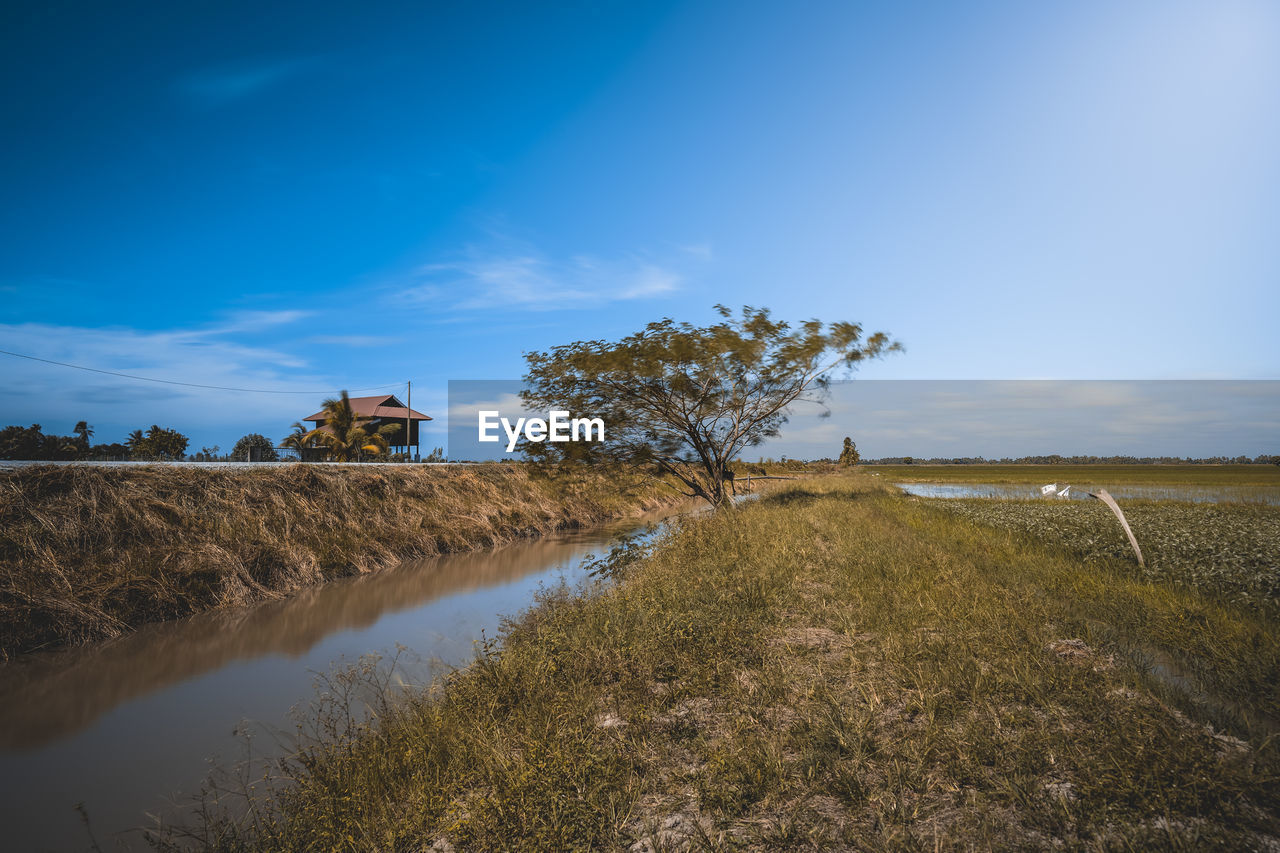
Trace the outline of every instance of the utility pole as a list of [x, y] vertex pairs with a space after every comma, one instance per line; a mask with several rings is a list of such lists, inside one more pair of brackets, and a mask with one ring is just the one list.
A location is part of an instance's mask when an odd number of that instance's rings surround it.
[[412, 422], [411, 417], [411, 380], [407, 380], [406, 424], [405, 453], [407, 461], [413, 462], [412, 454], [409, 453], [411, 438], [411, 426]]

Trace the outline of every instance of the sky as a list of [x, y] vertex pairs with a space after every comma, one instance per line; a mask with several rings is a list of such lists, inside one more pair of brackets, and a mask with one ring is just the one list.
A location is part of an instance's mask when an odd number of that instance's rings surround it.
[[[103, 442], [156, 422], [223, 449], [250, 430], [277, 439], [339, 389], [403, 393], [406, 380], [443, 444], [448, 380], [519, 378], [526, 353], [586, 338], [616, 339], [662, 317], [710, 324], [715, 304], [766, 306], [780, 319], [853, 320], [902, 340], [907, 352], [864, 365], [858, 375], [873, 380], [1280, 380], [1280, 352], [1273, 330], [1280, 306], [1280, 8], [1269, 0], [1044, 3], [648, 2], [494, 3], [83, 3], [7, 2], [0, 14], [0, 98], [7, 130], [0, 139], [0, 351], [228, 391], [137, 381], [0, 354], [0, 424], [35, 423], [62, 434], [86, 418]], [[952, 454], [921, 436], [913, 455]], [[1130, 453], [1149, 449], [1135, 432]]]

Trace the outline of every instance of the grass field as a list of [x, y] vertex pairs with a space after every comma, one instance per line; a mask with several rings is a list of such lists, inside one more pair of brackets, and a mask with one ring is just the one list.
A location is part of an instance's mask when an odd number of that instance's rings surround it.
[[300, 754], [263, 780], [238, 819], [243, 802], [226, 789], [205, 799], [206, 820], [192, 831], [203, 847], [222, 850], [673, 849], [1273, 849], [1280, 840], [1280, 759], [1271, 716], [1280, 704], [1280, 635], [1274, 618], [1213, 591], [1136, 572], [1130, 560], [1099, 554], [1087, 562], [1061, 544], [967, 519], [932, 502], [905, 498], [861, 475], [800, 483], [736, 510], [687, 520], [649, 555], [594, 591], [554, 590], [483, 650], [478, 662], [432, 689], [386, 705], [371, 722], [351, 717], [337, 698], [363, 682], [359, 673], [336, 675]]
[[972, 465], [888, 465], [862, 466], [862, 471], [878, 473], [894, 482], [962, 482], [999, 484], [1008, 483], [1044, 484], [1057, 481], [1108, 487], [1118, 484], [1236, 486], [1280, 486], [1280, 466], [1272, 465], [1021, 465], [976, 464]]

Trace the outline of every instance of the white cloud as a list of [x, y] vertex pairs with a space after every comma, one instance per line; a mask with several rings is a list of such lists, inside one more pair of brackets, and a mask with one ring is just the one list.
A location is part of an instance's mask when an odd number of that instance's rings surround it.
[[424, 265], [414, 272], [415, 284], [405, 291], [397, 289], [395, 300], [407, 298], [415, 303], [440, 305], [458, 311], [516, 308], [539, 310], [587, 307], [618, 301], [653, 298], [679, 290], [685, 279], [684, 274], [671, 265], [634, 257], [610, 260], [588, 255], [580, 255], [564, 260], [551, 259], [536, 251], [502, 252], [482, 251], [473, 247], [462, 260]]
[[356, 347], [376, 347], [399, 343], [403, 339], [378, 335], [320, 335], [308, 338], [306, 342], [315, 344], [326, 345]]
[[297, 310], [259, 311], [260, 310], [235, 312], [227, 322], [205, 329], [206, 334], [226, 334], [238, 332], [255, 331], [293, 323], [311, 316], [314, 312]]

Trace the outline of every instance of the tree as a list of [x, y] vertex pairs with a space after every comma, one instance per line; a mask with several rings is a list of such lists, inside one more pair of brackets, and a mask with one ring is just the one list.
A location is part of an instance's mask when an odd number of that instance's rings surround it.
[[41, 424], [33, 424], [26, 428], [15, 425], [6, 427], [0, 431], [0, 458], [14, 460], [34, 460], [43, 458], [47, 437], [43, 434]]
[[370, 430], [367, 422], [374, 418], [356, 414], [350, 404], [349, 393], [344, 389], [338, 398], [331, 398], [324, 401], [321, 410], [324, 415], [324, 424], [306, 435], [309, 441], [326, 448], [336, 462], [360, 461], [366, 455], [376, 456], [387, 452], [389, 448], [387, 437], [401, 429], [400, 424], [387, 424], [375, 430]]
[[129, 434], [127, 441], [131, 457], [138, 459], [180, 460], [184, 455], [189, 439], [177, 431], [153, 425], [144, 435], [141, 430], [136, 430]]
[[823, 402], [833, 372], [903, 348], [880, 331], [864, 339], [860, 324], [809, 320], [793, 330], [786, 323], [772, 320], [767, 310], [744, 307], [738, 319], [724, 306], [716, 306], [723, 320], [703, 329], [666, 319], [648, 324], [644, 330], [614, 343], [602, 341], [579, 342], [525, 355], [529, 366], [523, 398], [527, 406], [604, 419], [607, 433], [605, 442], [525, 443], [524, 450], [532, 458], [623, 462], [675, 477], [694, 495], [718, 506], [724, 502], [731, 461], [743, 450], [777, 434], [787, 419], [788, 406], [801, 401]]
[[838, 460], [839, 464], [845, 466], [851, 466], [855, 465], [861, 460], [855, 444], [850, 437], [845, 437], [842, 450]]
[[73, 430], [76, 437], [76, 443], [81, 453], [87, 455], [90, 447], [90, 440], [94, 434], [94, 429], [86, 421], [82, 420], [77, 422]]
[[279, 460], [279, 455], [271, 441], [261, 434], [253, 433], [241, 437], [234, 446], [231, 455], [235, 461], [256, 461], [271, 462]]
[[291, 426], [292, 432], [281, 441], [281, 447], [295, 451], [301, 461], [305, 457], [304, 450], [311, 446], [310, 431], [300, 422], [295, 421]]

